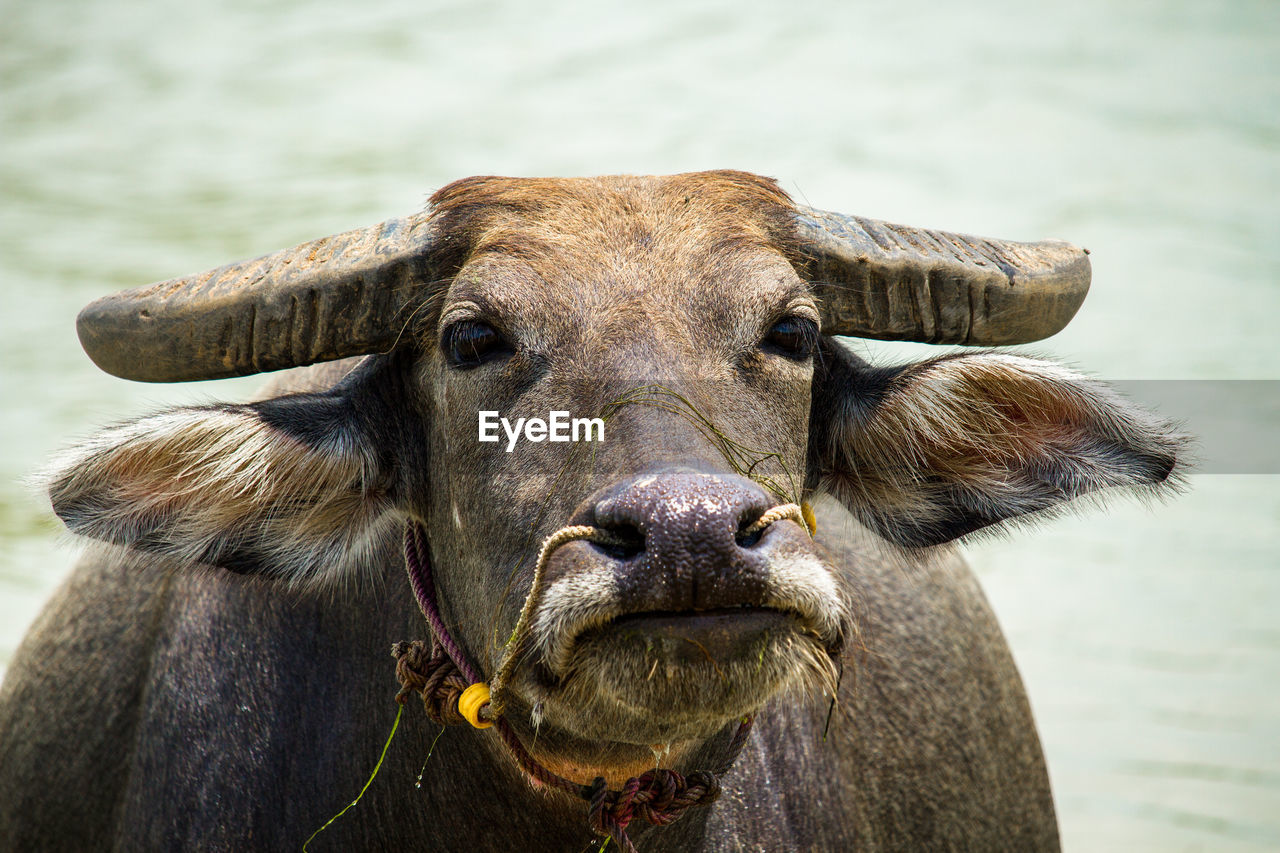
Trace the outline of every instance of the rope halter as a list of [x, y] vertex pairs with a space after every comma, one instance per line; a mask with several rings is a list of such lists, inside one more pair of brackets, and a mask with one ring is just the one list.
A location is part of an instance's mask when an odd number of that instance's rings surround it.
[[[750, 733], [754, 717], [743, 717], [731, 741], [723, 763], [710, 771], [696, 771], [685, 775], [674, 770], [657, 768], [628, 779], [617, 791], [608, 789], [602, 776], [585, 786], [551, 772], [531, 756], [490, 696], [508, 682], [543, 590], [546, 567], [555, 549], [571, 541], [587, 540], [605, 544], [620, 544], [619, 538], [607, 530], [586, 524], [561, 527], [543, 541], [535, 567], [533, 583], [523, 605], [508, 651], [490, 686], [466, 658], [445, 625], [436, 602], [436, 588], [430, 566], [425, 532], [419, 523], [411, 520], [405, 528], [404, 547], [407, 573], [419, 605], [432, 631], [430, 649], [421, 641], [395, 643], [392, 649], [401, 688], [395, 700], [403, 706], [413, 694], [419, 695], [429, 718], [441, 725], [469, 724], [478, 729], [494, 728], [522, 770], [532, 779], [588, 802], [588, 824], [595, 834], [612, 839], [626, 853], [636, 851], [625, 830], [636, 817], [658, 827], [672, 823], [691, 807], [709, 805], [720, 796], [720, 779], [736, 760]], [[742, 532], [749, 537], [782, 520], [792, 520], [813, 535], [817, 527], [809, 505], [789, 503], [773, 507]]]

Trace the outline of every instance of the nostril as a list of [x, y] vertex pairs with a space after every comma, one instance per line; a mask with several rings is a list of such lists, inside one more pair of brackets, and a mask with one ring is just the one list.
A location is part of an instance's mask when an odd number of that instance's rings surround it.
[[763, 535], [765, 528], [751, 529], [764, 514], [764, 510], [758, 509], [748, 509], [743, 512], [739, 518], [738, 526], [735, 535], [735, 541], [739, 547], [750, 548], [757, 544]]
[[631, 524], [621, 523], [600, 526], [610, 537], [604, 541], [592, 540], [591, 544], [598, 550], [612, 558], [620, 560], [629, 560], [644, 551], [645, 537], [639, 528]]

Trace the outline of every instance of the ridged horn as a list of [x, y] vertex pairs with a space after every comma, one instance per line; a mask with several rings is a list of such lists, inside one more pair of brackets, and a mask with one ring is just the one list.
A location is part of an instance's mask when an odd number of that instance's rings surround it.
[[1061, 330], [1075, 314], [1087, 294], [1091, 273], [1087, 250], [1061, 241], [1019, 242], [983, 238], [891, 224], [876, 220], [800, 207], [797, 218], [798, 233], [811, 257], [811, 274], [821, 299], [824, 333], [890, 340], [989, 346], [1024, 343], [1046, 338]]
[[174, 279], [108, 296], [91, 303], [77, 316], [77, 331], [84, 350], [100, 368], [114, 375], [133, 380], [159, 382], [201, 380], [253, 374], [391, 349], [425, 292], [432, 240], [425, 213], [327, 237], [246, 261], [229, 264], [195, 276]]

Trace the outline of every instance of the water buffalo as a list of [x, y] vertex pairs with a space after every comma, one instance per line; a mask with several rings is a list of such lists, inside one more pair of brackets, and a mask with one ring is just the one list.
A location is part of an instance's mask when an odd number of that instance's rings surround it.
[[[1046, 770], [1019, 676], [976, 581], [946, 543], [991, 526], [1044, 517], [1079, 497], [1114, 490], [1159, 491], [1177, 480], [1183, 440], [1176, 430], [1075, 371], [1005, 351], [966, 349], [902, 367], [870, 366], [833, 335], [989, 346], [1043, 339], [1070, 320], [1090, 283], [1087, 253], [1064, 242], [1015, 243], [905, 227], [799, 207], [769, 179], [723, 171], [660, 177], [461, 180], [437, 192], [423, 213], [97, 301], [78, 320], [82, 344], [103, 369], [134, 380], [180, 381], [285, 369], [254, 402], [170, 409], [105, 430], [57, 460], [46, 478], [53, 509], [71, 531], [96, 541], [24, 640], [0, 694], [0, 844], [12, 849], [297, 849], [363, 788], [394, 720], [401, 726], [362, 801], [311, 840], [309, 849], [584, 850], [607, 843], [644, 850], [1056, 849], [1059, 840]], [[602, 442], [479, 441], [479, 416], [600, 418]], [[475, 725], [440, 729], [416, 701], [396, 716], [393, 643], [437, 635], [433, 688], [425, 686], [426, 647], [398, 646], [405, 689], [436, 702], [436, 716]]]

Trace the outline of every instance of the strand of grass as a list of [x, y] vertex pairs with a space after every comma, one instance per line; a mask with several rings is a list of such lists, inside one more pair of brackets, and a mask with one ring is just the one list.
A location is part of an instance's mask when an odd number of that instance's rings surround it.
[[[745, 445], [730, 438], [721, 431], [686, 398], [678, 392], [658, 385], [649, 385], [634, 389], [630, 396], [625, 396], [616, 402], [620, 404], [633, 403], [648, 404], [665, 411], [680, 415], [690, 420], [699, 428], [703, 435], [719, 446], [735, 467], [741, 469], [745, 460], [753, 455], [759, 457], [750, 464], [752, 468], [770, 458], [777, 459], [785, 470], [785, 464], [779, 452], [768, 452]], [[664, 405], [648, 398], [637, 396], [645, 393], [671, 398], [679, 402], [679, 406]]]
[[440, 730], [435, 737], [432, 742], [416, 780], [415, 787], [420, 789], [426, 767], [436, 747], [436, 745], [447, 728], [442, 725]]
[[399, 704], [396, 717], [377, 763], [371, 775], [355, 799], [318, 829], [305, 841], [302, 848], [303, 853], [307, 852], [308, 846], [314, 838], [326, 829], [353, 807], [357, 805], [377, 777], [399, 725], [404, 707]]
[[827, 738], [833, 713], [836, 707], [837, 697], [833, 695], [830, 702], [824, 725], [821, 741], [825, 743]]
[[[797, 491], [795, 477], [787, 466], [780, 452], [750, 447], [729, 437], [683, 395], [672, 389], [659, 385], [645, 385], [630, 390], [606, 406], [602, 417], [607, 419], [625, 405], [634, 404], [647, 405], [685, 418], [719, 449], [735, 472], [757, 481], [780, 497], [794, 501]], [[755, 475], [755, 468], [769, 459], [775, 459], [789, 483], [785, 486], [771, 478]]]
[[824, 744], [826, 741], [833, 714], [836, 707], [843, 675], [844, 664], [842, 658], [839, 665], [836, 683], [826, 717], [821, 740]]
[[[767, 487], [777, 495], [784, 498], [795, 498], [795, 480], [778, 451], [769, 452], [745, 445], [727, 436], [708, 418], [704, 415], [685, 397], [678, 392], [659, 385], [637, 387], [608, 405], [610, 416], [624, 405], [633, 404], [647, 405], [683, 417], [694, 425], [704, 437], [717, 447], [736, 472], [756, 481]], [[769, 478], [754, 476], [754, 468], [769, 459], [776, 459], [789, 481], [789, 489]], [[660, 399], [669, 398], [675, 400], [678, 406]]]

